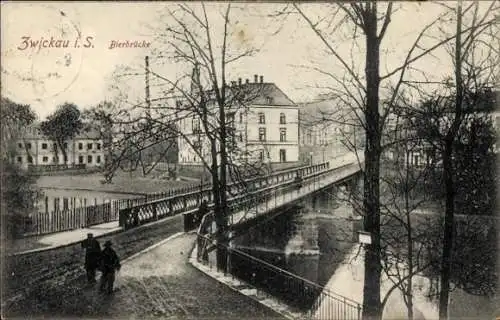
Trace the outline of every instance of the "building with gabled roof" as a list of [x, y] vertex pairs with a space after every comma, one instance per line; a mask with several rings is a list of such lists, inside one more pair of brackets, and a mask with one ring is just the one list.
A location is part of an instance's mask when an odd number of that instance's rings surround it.
[[90, 127], [82, 130], [72, 139], [65, 142], [63, 146], [66, 150], [67, 157], [65, 160], [63, 154], [57, 147], [54, 141], [44, 135], [41, 131], [39, 123], [35, 123], [24, 130], [22, 138], [18, 139], [16, 149], [15, 163], [25, 168], [32, 166], [42, 167], [52, 165], [85, 165], [85, 167], [99, 167], [104, 165], [105, 159], [102, 140], [100, 132], [94, 128]]
[[[227, 86], [227, 95], [226, 99], [227, 107], [225, 115], [228, 135], [226, 143], [228, 151], [229, 162], [237, 165], [251, 162], [260, 163], [298, 163], [298, 107], [276, 84], [269, 82], [264, 82], [263, 76], [255, 75], [253, 83], [247, 79], [244, 83], [241, 78]], [[211, 164], [211, 157], [210, 144], [205, 133], [206, 131], [199, 115], [194, 112], [185, 110], [184, 115], [179, 116], [178, 125], [180, 130], [178, 164], [195, 165], [201, 165], [204, 159], [207, 164]], [[219, 124], [214, 97], [211, 97], [214, 112], [210, 112], [209, 121], [215, 131]], [[212, 95], [209, 91], [206, 95]]]

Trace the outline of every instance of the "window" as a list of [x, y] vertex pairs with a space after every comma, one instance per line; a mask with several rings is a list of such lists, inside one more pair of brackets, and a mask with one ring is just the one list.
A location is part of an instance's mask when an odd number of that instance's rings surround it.
[[31, 149], [32, 146], [31, 143], [26, 143], [26, 147], [27, 149]]
[[28, 156], [27, 160], [28, 162], [28, 163], [32, 164], [33, 162], [33, 157], [32, 156]]
[[64, 159], [64, 163], [67, 163], [68, 160], [67, 155], [64, 155], [63, 158]]
[[243, 123], [243, 114], [242, 111], [239, 115], [239, 123]]
[[22, 157], [18, 156], [20, 157], [17, 157], [17, 161], [20, 163], [22, 163]]
[[266, 141], [266, 129], [264, 128], [259, 128], [259, 141]]
[[286, 140], [286, 128], [280, 128], [280, 142], [285, 142]]
[[56, 150], [57, 150], [57, 143], [53, 143], [53, 149]]
[[199, 141], [194, 141], [193, 143], [193, 147], [195, 151], [201, 152], [201, 142]]
[[60, 207], [60, 198], [55, 198], [54, 201], [54, 211], [57, 211], [55, 212], [59, 211]]
[[280, 113], [280, 124], [286, 124], [286, 118], [285, 113]]
[[280, 154], [280, 162], [286, 162], [286, 150], [284, 149], [280, 149], [279, 156]]
[[18, 143], [18, 146], [20, 149], [24, 147], [23, 146], [22, 143]]
[[101, 145], [102, 144], [98, 143], [96, 145], [97, 150], [101, 150]]
[[58, 159], [55, 155], [52, 159], [53, 164], [54, 163], [57, 163], [58, 161]]
[[80, 142], [78, 145], [78, 149], [81, 150], [83, 149], [83, 143]]
[[243, 142], [243, 134], [241, 131], [239, 134], [239, 141], [242, 142]]
[[42, 162], [46, 163], [47, 161], [48, 163], [48, 158], [49, 157], [45, 156], [42, 158]]
[[92, 155], [88, 155], [87, 159], [87, 163], [90, 163], [88, 164], [92, 163]]
[[101, 157], [98, 155], [96, 158], [96, 163], [101, 163]]
[[265, 124], [265, 114], [261, 112], [259, 114], [258, 112], [259, 124]]
[[230, 126], [234, 126], [235, 114], [236, 113], [228, 113], [227, 116], [226, 123]]
[[192, 121], [192, 127], [193, 133], [201, 133], [200, 120], [195, 118], [193, 118]]
[[88, 143], [87, 146], [87, 150], [92, 150], [92, 146], [93, 144], [92, 143]]
[[179, 110], [182, 108], [182, 101], [177, 100], [176, 103], [176, 109]]
[[266, 103], [269, 104], [273, 104], [273, 98], [268, 96], [267, 98], [266, 96]]
[[68, 149], [68, 145], [69, 144], [65, 143], [64, 142], [63, 147], [66, 151]]
[[260, 150], [259, 155], [259, 159], [260, 161], [264, 161], [264, 157], [265, 153], [264, 155], [264, 150]]
[[42, 149], [46, 150], [48, 146], [47, 143], [42, 143]]
[[83, 164], [84, 160], [84, 157], [83, 156], [79, 156], [79, 163], [82, 164]]

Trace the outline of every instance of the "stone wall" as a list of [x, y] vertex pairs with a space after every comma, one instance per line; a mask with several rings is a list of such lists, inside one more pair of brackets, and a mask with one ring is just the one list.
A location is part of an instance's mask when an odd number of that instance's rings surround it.
[[[5, 257], [2, 272], [2, 309], [12, 309], [21, 308], [24, 302], [41, 295], [48, 294], [58, 286], [68, 285], [86, 277], [83, 265], [85, 254], [79, 242], [69, 245], [52, 249]], [[120, 231], [96, 238], [100, 241], [101, 245], [107, 240], [111, 240], [120, 258], [124, 259], [150, 246], [175, 233], [182, 231], [182, 216], [175, 216], [125, 231]]]

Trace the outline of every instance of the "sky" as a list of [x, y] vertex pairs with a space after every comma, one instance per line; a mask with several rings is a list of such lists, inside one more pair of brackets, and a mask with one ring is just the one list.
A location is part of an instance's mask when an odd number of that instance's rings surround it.
[[[106, 99], [112, 100], [116, 92], [109, 87], [115, 84], [135, 99], [142, 99], [144, 90], [144, 75], [129, 78], [125, 83], [117, 82], [113, 74], [122, 66], [135, 66], [141, 69], [145, 55], [151, 55], [151, 69], [172, 79], [184, 72], [172, 61], [161, 64], [152, 53], [163, 46], [156, 36], [160, 35], [159, 29], [150, 28], [173, 23], [167, 18], [160, 18], [159, 14], [164, 10], [165, 3], [144, 2], [140, 3], [113, 2], [107, 3], [64, 3], [36, 2], [8, 3], [3, 2], [1, 10], [2, 94], [17, 102], [30, 104], [42, 120], [63, 102], [72, 102], [83, 108], [91, 107]], [[232, 27], [229, 44], [238, 49], [256, 47], [260, 50], [251, 57], [245, 58], [232, 64], [228, 72], [232, 81], [239, 77], [253, 79], [254, 74], [263, 75], [266, 82], [275, 82], [293, 101], [301, 102], [313, 99], [324, 90], [317, 86], [339, 86], [320, 71], [327, 71], [340, 77], [346, 72], [337, 60], [325, 52], [325, 47], [302, 18], [295, 14], [276, 17], [271, 15], [285, 7], [284, 3], [266, 4], [251, 4], [239, 3], [232, 11]], [[394, 6], [399, 10], [394, 14], [383, 43], [381, 73], [398, 65], [421, 29], [443, 11], [442, 7], [428, 3], [420, 4], [399, 2]], [[329, 39], [358, 72], [363, 72], [364, 64], [362, 55], [351, 52], [351, 42], [346, 37], [354, 32], [348, 26], [340, 28], [338, 34], [331, 35]], [[419, 61], [418, 66], [437, 79], [450, 71], [450, 64], [443, 51], [437, 50], [435, 55]], [[302, 5], [306, 13], [313, 19], [323, 16], [331, 9], [327, 4]], [[113, 41], [127, 41], [150, 42], [149, 48], [109, 48]], [[210, 21], [220, 21], [219, 9], [226, 4], [206, 3]], [[47, 48], [36, 46], [30, 49], [25, 47], [36, 42], [54, 46]], [[220, 25], [214, 22], [214, 42], [220, 40], [217, 36]], [[57, 40], [68, 41], [68, 48], [57, 48]], [[432, 43], [435, 39], [423, 38], [424, 43]]]

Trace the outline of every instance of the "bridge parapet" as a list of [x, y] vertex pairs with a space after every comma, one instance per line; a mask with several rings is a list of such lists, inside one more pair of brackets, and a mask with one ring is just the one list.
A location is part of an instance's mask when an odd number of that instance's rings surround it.
[[[288, 203], [299, 201], [312, 193], [328, 187], [333, 184], [341, 184], [351, 179], [359, 173], [361, 167], [356, 163], [348, 163], [332, 169], [327, 168], [320, 171], [314, 171], [297, 179], [297, 174], [293, 180], [270, 186], [235, 196], [229, 199], [229, 208], [228, 225], [238, 224], [247, 220], [268, 212]], [[216, 232], [215, 231], [213, 210], [203, 218], [199, 228], [199, 233], [204, 234]]]
[[[205, 200], [209, 203], [209, 208], [213, 207], [213, 195], [211, 187], [207, 186], [201, 190], [197, 190], [149, 202], [120, 210], [119, 219], [119, 225], [127, 229], [180, 213], [189, 214], [198, 209], [202, 201]], [[289, 169], [274, 173], [265, 177], [257, 177], [234, 183], [228, 185], [228, 197], [230, 202], [229, 206], [231, 211], [252, 204], [258, 195], [263, 195], [265, 191], [269, 191], [269, 188], [281, 184], [293, 182], [297, 176], [301, 177], [322, 172], [329, 169], [329, 163], [323, 163], [310, 166]]]

